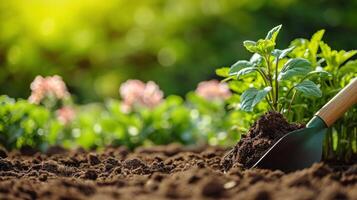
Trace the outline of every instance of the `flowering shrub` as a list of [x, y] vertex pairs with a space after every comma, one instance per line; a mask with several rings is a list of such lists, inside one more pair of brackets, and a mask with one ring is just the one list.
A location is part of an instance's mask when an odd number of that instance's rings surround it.
[[229, 88], [227, 83], [221, 83], [217, 80], [211, 80], [209, 81], [204, 81], [199, 83], [197, 88], [195, 92], [196, 92], [198, 96], [202, 97], [207, 100], [223, 100], [223, 101], [227, 99], [232, 95]]
[[228, 111], [226, 107], [226, 100], [232, 96], [227, 83], [220, 83], [218, 80], [202, 81], [197, 86], [195, 92], [189, 92], [186, 96], [186, 102], [187, 106], [190, 110], [190, 120], [193, 125], [194, 129], [198, 136], [198, 141], [212, 145], [229, 145], [234, 143], [239, 139], [240, 135], [237, 129], [237, 125], [241, 125], [235, 119], [237, 112], [235, 111]]
[[70, 106], [64, 105], [66, 101], [70, 100], [70, 94], [67, 89], [67, 87], [65, 83], [61, 77], [57, 75], [52, 76], [46, 76], [48, 77], [37, 76], [33, 81], [30, 86], [31, 94], [28, 100], [30, 103], [37, 104], [42, 104], [49, 109], [55, 111], [57, 118], [62, 124], [66, 125], [73, 121], [74, 117], [75, 117], [75, 113], [74, 109]]
[[148, 108], [153, 108], [160, 104], [162, 101], [163, 97], [163, 93], [155, 82], [151, 81], [147, 82], [146, 84], [139, 80], [128, 80], [120, 86], [120, 88], [119, 92], [123, 100], [122, 108], [124, 112], [129, 112], [135, 108], [135, 106], [147, 107]]
[[61, 108], [57, 110], [56, 111], [57, 119], [63, 124], [68, 124], [73, 121], [76, 115], [75, 111], [72, 107], [66, 106], [65, 106]]
[[[10, 139], [5, 139], [0, 143], [9, 148], [20, 147], [26, 145], [43, 148], [50, 145], [60, 144], [66, 147], [81, 146], [85, 148], [93, 148], [111, 145], [124, 145], [130, 148], [134, 148], [141, 145], [158, 144], [165, 144], [176, 142], [187, 144], [208, 143], [212, 145], [225, 144], [236, 141], [238, 133], [230, 128], [235, 121], [229, 119], [233, 113], [226, 113], [225, 101], [231, 95], [227, 85], [216, 80], [200, 83], [197, 88], [196, 93], [192, 92], [187, 95], [187, 101], [177, 96], [169, 96], [164, 99], [163, 94], [158, 85], [151, 81], [145, 83], [139, 80], [128, 80], [121, 85], [119, 91], [122, 101], [112, 99], [103, 104], [91, 104], [74, 107], [65, 102], [70, 96], [65, 84], [59, 76], [45, 77], [38, 76], [31, 85], [32, 94], [28, 102], [21, 100], [17, 101], [11, 100], [14, 104], [25, 104], [34, 109], [46, 110], [48, 118], [39, 125], [39, 130], [29, 129], [32, 134], [31, 140], [36, 142], [20, 142], [24, 139], [14, 137], [15, 145], [8, 145], [4, 142]], [[9, 126], [3, 127], [4, 132], [8, 131]], [[19, 118], [21, 125], [24, 118]]]
[[69, 97], [69, 93], [65, 84], [60, 76], [56, 75], [52, 76], [44, 77], [41, 76], [37, 76], [31, 84], [30, 86], [31, 90], [31, 95], [28, 100], [32, 103], [36, 104], [40, 104], [42, 100], [44, 100], [46, 97], [51, 98], [55, 98], [61, 100], [66, 98]]

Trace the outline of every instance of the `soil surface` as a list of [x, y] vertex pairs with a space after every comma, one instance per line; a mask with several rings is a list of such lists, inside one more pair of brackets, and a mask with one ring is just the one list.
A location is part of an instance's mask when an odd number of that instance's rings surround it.
[[274, 171], [258, 169], [243, 170], [240, 165], [234, 165], [226, 172], [222, 172], [220, 164], [227, 150], [214, 147], [194, 148], [182, 147], [178, 145], [171, 145], [148, 148], [140, 148], [131, 153], [124, 148], [108, 148], [102, 151], [94, 152], [87, 152], [80, 149], [72, 151], [67, 151], [60, 148], [50, 149], [47, 154], [23, 151], [8, 152], [0, 150], [0, 199], [120, 199], [230, 199], [262, 200], [283, 199], [318, 199], [322, 200], [357, 199], [357, 164], [346, 166], [332, 166], [322, 163], [318, 163], [307, 169], [287, 174], [280, 171]]
[[243, 135], [240, 141], [236, 145], [224, 158], [222, 162], [222, 166], [225, 171], [229, 170], [234, 164], [241, 164], [245, 168], [249, 168], [253, 166], [264, 154], [270, 147], [282, 137], [286, 134], [292, 131], [300, 129], [306, 127], [302, 124], [288, 123], [281, 113], [273, 112], [269, 112], [262, 116], [252, 125], [247, 134]]

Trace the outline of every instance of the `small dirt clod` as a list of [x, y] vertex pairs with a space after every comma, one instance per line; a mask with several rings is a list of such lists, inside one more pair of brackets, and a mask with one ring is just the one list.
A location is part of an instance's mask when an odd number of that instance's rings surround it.
[[4, 149], [0, 147], [0, 158], [6, 158], [7, 156], [7, 151]]
[[87, 170], [84, 175], [85, 180], [86, 179], [95, 180], [98, 178], [97, 172], [94, 170]]
[[202, 195], [208, 197], [219, 197], [223, 194], [225, 189], [224, 189], [223, 185], [220, 181], [215, 179], [210, 179], [212, 180], [209, 180], [205, 183], [204, 184], [202, 190]]
[[95, 154], [89, 154], [88, 157], [89, 163], [92, 165], [96, 165], [100, 163], [100, 161], [97, 155]]
[[141, 160], [136, 158], [132, 159], [129, 159], [124, 162], [124, 167], [130, 170], [133, 170], [139, 168], [146, 167], [145, 163]]

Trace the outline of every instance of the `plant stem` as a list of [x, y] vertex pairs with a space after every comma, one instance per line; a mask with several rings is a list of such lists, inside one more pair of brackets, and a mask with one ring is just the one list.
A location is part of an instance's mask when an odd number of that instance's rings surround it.
[[[294, 85], [293, 87], [291, 87], [288, 91], [286, 95], [286, 98], [288, 98], [288, 97], [291, 92], [295, 87]], [[306, 76], [303, 78], [302, 79], [299, 83], [299, 84], [305, 80], [308, 76], [309, 75]], [[281, 107], [280, 112], [282, 112], [282, 111], [285, 106], [285, 102], [284, 105]], [[295, 93], [294, 93], [292, 98], [293, 98]]]
[[267, 77], [265, 73], [261, 70], [258, 69], [257, 71], [260, 73], [263, 78], [265, 84], [268, 85], [267, 81]]
[[291, 100], [288, 108], [287, 116], [288, 118], [291, 108], [291, 106], [295, 98], [295, 96], [297, 92], [296, 89], [294, 92]]
[[268, 97], [265, 97], [271, 109], [274, 110], [274, 109]]
[[276, 107], [276, 110], [279, 110], [278, 105], [279, 93], [279, 89], [278, 74], [278, 70], [279, 60], [280, 59], [276, 58], [275, 74], [275, 104], [277, 105], [273, 105]]
[[[268, 80], [266, 73], [265, 75], [264, 71], [258, 69], [257, 71], [261, 74], [262, 77], [265, 84], [265, 86], [269, 86], [268, 81], [267, 83], [267, 78]], [[270, 97], [265, 99], [268, 101], [268, 102], [270, 105], [271, 97], [270, 95], [267, 96]], [[270, 107], [273, 109], [273, 108], [271, 105]]]
[[[286, 95], [286, 98], [288, 98], [290, 93], [294, 87], [295, 86], [291, 87], [288, 91]], [[286, 103], [284, 103], [281, 108], [280, 111], [280, 113], [282, 113]]]
[[275, 101], [275, 97], [274, 99], [275, 93], [274, 95], [274, 91], [273, 87], [274, 88], [272, 80], [271, 70], [270, 61], [270, 54], [267, 55], [269, 56], [264, 56], [264, 58], [266, 62], [268, 70], [268, 75], [267, 77], [271, 88], [272, 88], [271, 92], [269, 92], [269, 95], [272, 101], [273, 106], [272, 107], [273, 110], [276, 111], [276, 109], [274, 105], [276, 104]]
[[260, 69], [256, 70], [260, 73], [263, 78], [265, 83], [267, 84], [265, 85], [268, 85], [267, 82], [268, 77], [267, 76], [263, 70]]

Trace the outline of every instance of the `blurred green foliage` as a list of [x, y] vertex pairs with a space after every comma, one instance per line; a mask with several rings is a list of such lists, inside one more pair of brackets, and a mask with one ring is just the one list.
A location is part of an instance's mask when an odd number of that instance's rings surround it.
[[0, 144], [4, 146], [9, 149], [15, 148], [19, 148], [25, 145], [38, 147], [39, 148], [43, 148], [45, 143], [44, 139], [49, 132], [47, 132], [51, 129], [48, 129], [47, 122], [50, 118], [50, 113], [48, 109], [31, 104], [24, 100], [22, 100], [15, 102], [15, 100], [7, 97], [8, 96], [0, 96]]
[[214, 77], [214, 68], [233, 63], [237, 57], [243, 58], [248, 55], [242, 47], [242, 41], [248, 38], [259, 38], [270, 28], [278, 24], [284, 24], [284, 33], [279, 37], [285, 47], [290, 40], [298, 36], [307, 37], [320, 28], [325, 28], [328, 33], [327, 42], [335, 48], [351, 49], [357, 46], [357, 19], [356, 15], [357, 1], [353, 0], [342, 1], [326, 0], [309, 1], [305, 0], [183, 0], [179, 1], [171, 0], [134, 1], [126, 0], [108, 0], [104, 2], [99, 0], [37, 0], [31, 1], [21, 0], [1, 1], [0, 8], [0, 94], [7, 94], [13, 97], [27, 98], [29, 94], [28, 86], [37, 74], [46, 75], [58, 74], [62, 76], [79, 102], [89, 102], [106, 97], [117, 97], [119, 84], [129, 78], [135, 78], [143, 80], [153, 80], [159, 84], [167, 95], [174, 94], [183, 95], [194, 88], [197, 82]]
[[39, 105], [31, 104], [25, 100], [15, 100], [4, 95], [0, 97], [0, 145], [10, 149], [14, 149], [28, 146], [44, 150], [49, 146], [60, 145], [68, 148], [83, 147], [87, 149], [103, 148], [109, 145], [118, 146], [125, 146], [132, 149], [138, 146], [157, 145], [173, 143], [204, 145], [208, 144], [225, 146], [234, 144], [240, 137], [239, 132], [244, 131], [255, 119], [250, 115], [236, 111], [226, 112], [224, 101], [208, 101], [198, 96], [194, 93], [189, 93], [185, 102], [180, 96], [169, 96], [158, 106], [154, 108], [141, 107], [129, 113], [122, 112], [120, 100], [110, 99], [103, 103], [94, 103], [75, 106], [75, 117], [68, 123], [61, 123], [55, 110]]

